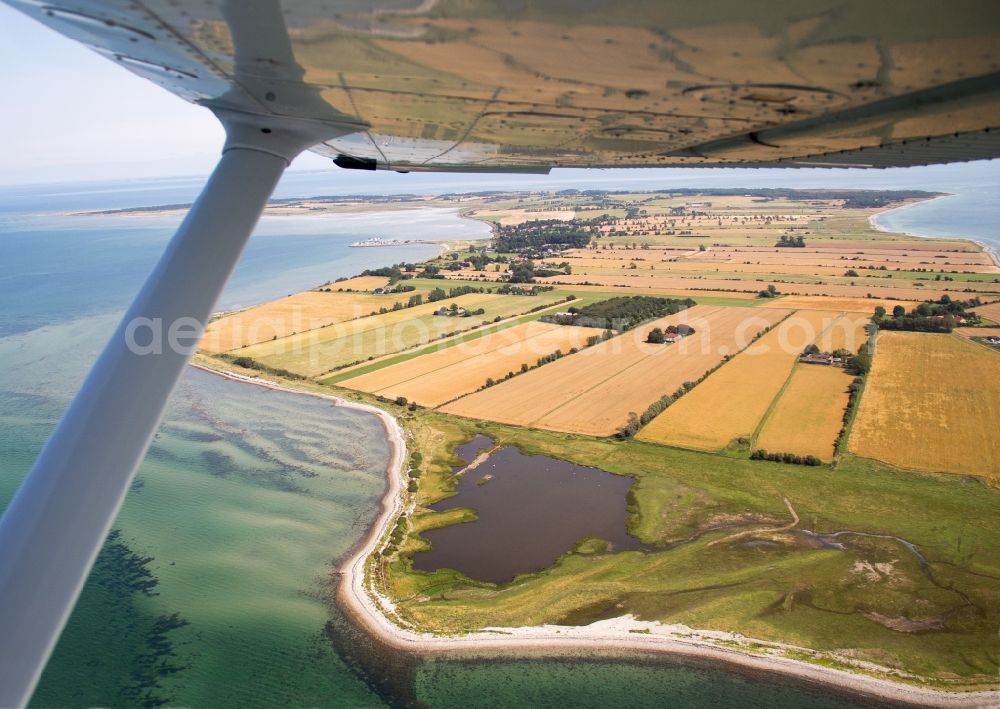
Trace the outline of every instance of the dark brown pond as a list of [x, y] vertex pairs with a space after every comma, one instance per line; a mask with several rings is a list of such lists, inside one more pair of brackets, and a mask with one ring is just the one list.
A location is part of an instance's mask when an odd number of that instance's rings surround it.
[[453, 452], [464, 462], [452, 469], [457, 472], [473, 461], [482, 452], [488, 450], [494, 446], [494, 440], [487, 435], [477, 434], [469, 441], [456, 447]]
[[[516, 575], [544, 570], [587, 537], [596, 537], [608, 542], [615, 551], [647, 548], [625, 530], [626, 495], [634, 479], [544, 456], [526, 456], [513, 446], [497, 452], [477, 467], [463, 474], [457, 486], [457, 495], [432, 506], [437, 512], [462, 507], [474, 508], [479, 516], [476, 521], [431, 530], [423, 534], [433, 545], [431, 550], [414, 554], [413, 567], [424, 572], [451, 567], [474, 579], [500, 584], [510, 582]], [[464, 460], [472, 460], [479, 451], [490, 447], [475, 439], [456, 451]]]

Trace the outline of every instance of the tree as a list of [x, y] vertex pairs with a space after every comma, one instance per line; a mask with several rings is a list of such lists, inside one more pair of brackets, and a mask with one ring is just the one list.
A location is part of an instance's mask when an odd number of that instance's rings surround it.
[[897, 305], [893, 307], [892, 316], [895, 318], [900, 318], [905, 316], [906, 312], [905, 307], [901, 305]]
[[846, 366], [853, 374], [860, 375], [866, 374], [870, 371], [871, 365], [871, 355], [863, 351], [847, 360]]
[[886, 313], [886, 309], [881, 306], [877, 306], [874, 310], [874, 317], [877, 319], [881, 319], [885, 317]]
[[845, 273], [845, 277], [859, 277], [859, 276], [858, 272], [852, 269], [848, 269]]
[[616, 435], [620, 439], [626, 439], [631, 437], [638, 431], [641, 426], [640, 420], [638, 416], [635, 412], [629, 412], [626, 424], [620, 428]]
[[665, 336], [663, 330], [660, 328], [654, 328], [647, 334], [646, 342], [656, 344], [663, 344], [665, 341]]
[[408, 303], [408, 307], [414, 307], [422, 304], [423, 300], [422, 295], [418, 294], [410, 296]]
[[533, 283], [535, 274], [533, 262], [529, 260], [512, 266], [509, 282], [514, 283]]
[[428, 302], [435, 302], [443, 299], [447, 297], [446, 292], [440, 288], [436, 288], [429, 292], [428, 297]]

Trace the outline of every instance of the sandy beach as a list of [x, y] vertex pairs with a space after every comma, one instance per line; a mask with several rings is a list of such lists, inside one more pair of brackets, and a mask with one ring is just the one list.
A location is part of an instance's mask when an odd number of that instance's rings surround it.
[[[587, 626], [551, 626], [508, 628], [488, 628], [461, 636], [441, 636], [408, 629], [396, 621], [394, 604], [369, 585], [365, 562], [380, 546], [385, 533], [403, 509], [405, 442], [403, 430], [391, 415], [373, 406], [351, 402], [335, 396], [292, 388], [269, 380], [218, 370], [193, 362], [194, 367], [238, 382], [330, 400], [335, 404], [371, 413], [380, 419], [392, 446], [385, 493], [381, 499], [379, 516], [357, 548], [339, 569], [342, 580], [338, 587], [338, 602], [362, 628], [390, 647], [423, 654], [454, 653], [464, 655], [499, 654], [514, 655], [526, 651], [556, 654], [578, 651], [663, 653], [726, 665], [748, 671], [770, 673], [863, 696], [930, 707], [995, 707], [1000, 705], [1000, 689], [987, 692], [945, 692], [782, 657], [785, 650], [810, 655], [809, 649], [752, 639], [733, 633], [692, 629], [685, 626], [642, 621], [629, 616], [596, 622]], [[892, 670], [864, 663], [855, 663], [859, 671], [914, 680]]]
[[1000, 267], [1000, 255], [994, 247], [980, 240], [970, 237], [936, 236], [905, 231], [893, 230], [880, 223], [879, 218], [891, 212], [901, 211], [921, 205], [928, 204], [936, 200], [946, 199], [957, 196], [953, 194], [945, 194], [926, 200], [922, 200], [880, 211], [868, 217], [869, 225], [876, 231], [884, 233], [900, 233], [919, 238], [972, 241], [981, 247], [990, 258], [996, 266]]

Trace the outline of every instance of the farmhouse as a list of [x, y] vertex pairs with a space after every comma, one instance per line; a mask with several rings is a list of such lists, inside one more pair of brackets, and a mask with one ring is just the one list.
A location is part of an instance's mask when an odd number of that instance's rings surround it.
[[800, 357], [800, 361], [804, 363], [817, 364], [832, 365], [834, 362], [834, 357], [828, 353], [815, 353], [811, 354], [805, 354]]
[[677, 332], [672, 333], [668, 332], [664, 334], [664, 343], [671, 343], [678, 342], [685, 336]]
[[453, 306], [449, 307], [442, 307], [435, 311], [434, 315], [438, 316], [459, 317], [464, 317], [468, 312], [465, 308]]

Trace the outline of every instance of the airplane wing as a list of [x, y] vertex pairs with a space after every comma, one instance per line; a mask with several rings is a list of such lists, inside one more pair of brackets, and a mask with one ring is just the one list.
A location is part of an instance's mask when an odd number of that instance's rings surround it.
[[[227, 141], [218, 165], [0, 520], [0, 707], [25, 705], [67, 617], [213, 307], [282, 171], [303, 147], [330, 158], [341, 167], [361, 169], [541, 172], [561, 166], [908, 166], [1000, 156], [1000, 3], [975, 0], [586, 0], [2, 0], [182, 98], [212, 110], [226, 127]], [[156, 331], [172, 344], [161, 349], [135, 337]]]
[[1000, 4], [975, 0], [720, 0], [696, 3], [683, 0], [625, 0], [581, 3], [562, 0], [340, 0], [3, 0], [183, 98], [214, 109], [333, 122], [346, 129], [310, 149], [345, 167], [394, 170], [545, 171], [552, 167], [696, 166], [883, 167], [920, 165], [1000, 156]]

